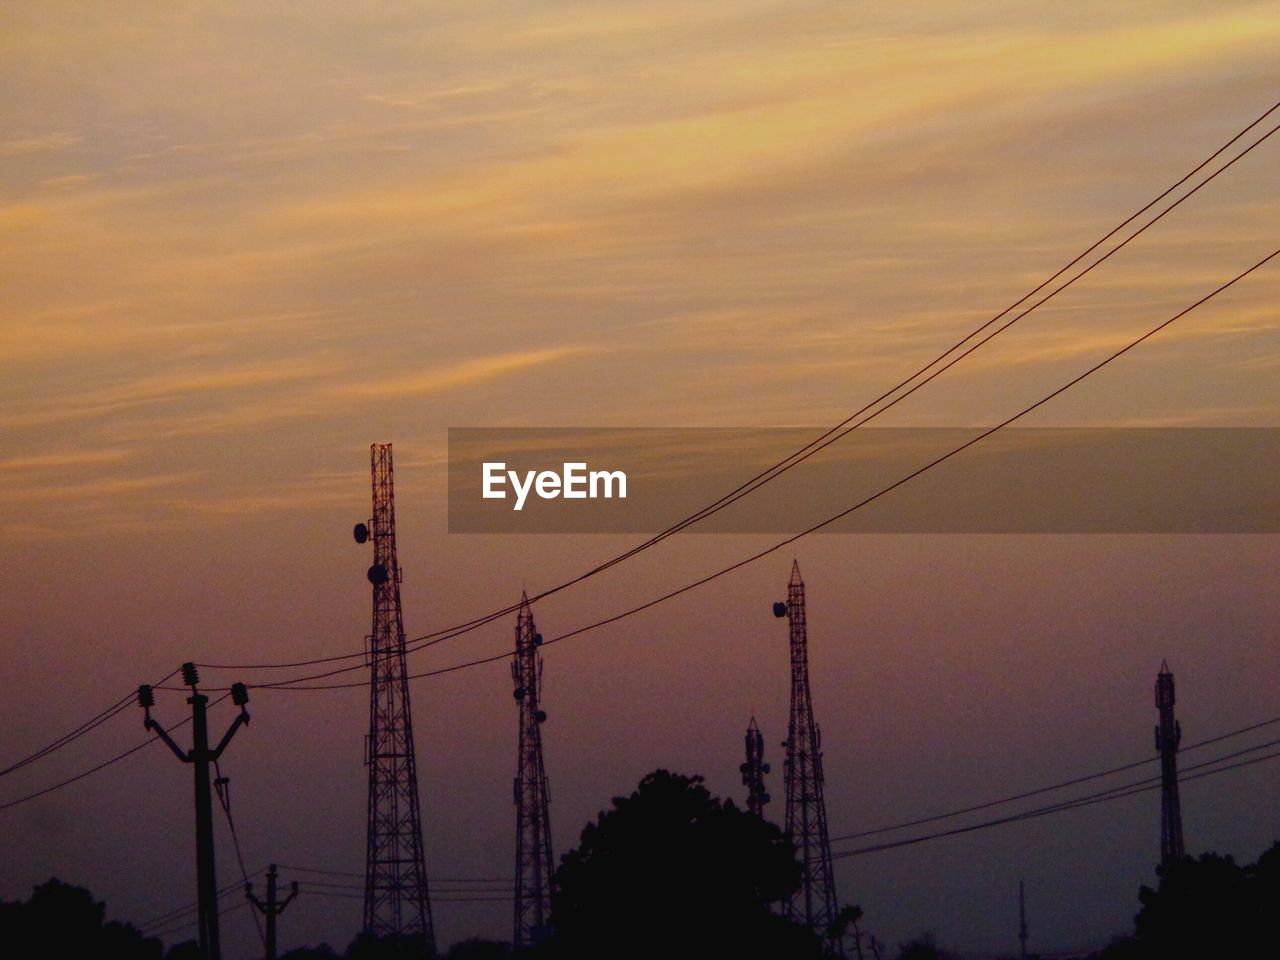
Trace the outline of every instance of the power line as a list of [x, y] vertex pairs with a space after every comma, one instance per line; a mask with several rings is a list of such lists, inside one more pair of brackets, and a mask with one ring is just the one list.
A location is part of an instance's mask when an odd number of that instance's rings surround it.
[[[311, 873], [323, 875], [363, 879], [366, 874], [350, 871], [339, 871], [335, 870], [286, 864], [277, 864], [284, 869], [304, 873]], [[510, 877], [481, 877], [435, 877], [432, 884], [439, 883], [495, 883], [513, 885], [515, 880]]]
[[[50, 786], [16, 799], [0, 804], [0, 810], [5, 810], [37, 798], [74, 783], [127, 758], [159, 739], [159, 736], [153, 736], [130, 748], [88, 769]], [[171, 729], [177, 729], [191, 722], [191, 717], [176, 722]], [[211, 703], [209, 707], [216, 706], [231, 695], [227, 693]]]
[[[249, 877], [247, 873], [240, 843], [231, 812], [230, 805], [229, 778], [225, 778], [222, 774], [217, 759], [214, 763], [216, 773], [215, 786], [218, 790], [220, 805], [223, 810], [233, 842], [235, 852], [243, 884], [247, 892], [249, 884]], [[259, 912], [255, 909], [252, 913], [259, 937], [265, 950], [267, 943]]]
[[[183, 922], [147, 935], [163, 939], [180, 931], [190, 928], [198, 923], [198, 917], [194, 917]], [[220, 912], [223, 917], [249, 906], [250, 902], [246, 898]]]
[[[833, 843], [887, 833], [956, 817], [1092, 781], [1152, 763], [1159, 759], [1157, 754], [1143, 759], [1127, 763], [1105, 770], [964, 808], [921, 818], [831, 838]], [[1272, 725], [1280, 722], [1279, 716], [1258, 723], [1183, 747], [1180, 752], [1184, 753]]]
[[[1040, 817], [1123, 798], [1160, 788], [1159, 776], [1135, 783], [1063, 803], [1055, 804], [1000, 818], [905, 839], [833, 853], [833, 859], [851, 857], [909, 846], [936, 839], [978, 831], [1001, 825]], [[1250, 766], [1280, 757], [1280, 751], [1221, 767], [1203, 771], [1192, 776], [1180, 776], [1179, 781], [1183, 783]], [[1197, 766], [1214, 765], [1227, 758], [1223, 757]]]
[[[435, 899], [436, 893], [477, 893], [492, 893], [496, 895], [500, 893], [515, 893], [515, 886], [509, 883], [502, 887], [464, 887], [442, 886], [434, 882], [431, 886], [431, 899]], [[345, 890], [349, 892], [365, 891], [365, 884], [359, 883], [331, 883], [303, 878], [300, 883], [329, 890]]]
[[[73, 730], [59, 737], [45, 746], [0, 771], [0, 776], [6, 775], [55, 752], [96, 728], [121, 712], [130, 705], [136, 694], [131, 692], [110, 706], [82, 723]], [[166, 682], [180, 671], [176, 669], [152, 686], [158, 686]]]
[[[901, 401], [1106, 261], [1279, 130], [1280, 126], [1274, 127], [1093, 263], [883, 407], [856, 423], [852, 421], [904, 388], [1040, 292], [1207, 167], [1280, 107], [1277, 102], [1167, 189], [1098, 239], [1055, 273], [886, 392], [864, 406], [808, 444], [748, 480], [724, 496], [640, 544], [564, 582], [532, 596], [531, 603], [543, 599], [609, 569], [742, 498]], [[409, 653], [451, 639], [517, 611], [520, 604], [512, 604], [470, 621], [412, 638]], [[366, 657], [365, 651], [312, 659], [252, 664], [200, 664], [209, 669], [281, 669], [316, 665]], [[345, 671], [337, 670], [303, 679], [316, 679]], [[346, 669], [361, 669], [362, 664]]]
[[[511, 902], [514, 898], [514, 894], [499, 896], [470, 896], [454, 897], [446, 896], [437, 898], [433, 893], [433, 902], [491, 902], [498, 903]], [[313, 896], [328, 897], [339, 899], [363, 899], [363, 894], [354, 892], [346, 893], [330, 890], [312, 889], [306, 886], [307, 881], [302, 881], [302, 887], [303, 891]]]
[[[1023, 417], [1056, 397], [1246, 277], [1280, 254], [1277, 250], [1050, 393], [1008, 418], [850, 507], [792, 536], [717, 571], [630, 609], [547, 640], [544, 645], [558, 642], [618, 621], [697, 588], [773, 553], [849, 515]], [[1, 811], [57, 790], [125, 759], [150, 743], [149, 739], [83, 772], [44, 789], [0, 805]], [[329, 690], [367, 686], [364, 682], [297, 686], [308, 680], [321, 679], [352, 669], [344, 668], [325, 673], [293, 678], [270, 684], [262, 684], [260, 688], [286, 690]], [[423, 679], [506, 659], [512, 653], [505, 651], [497, 655], [475, 659], [447, 667], [408, 675], [408, 679]], [[118, 703], [18, 764], [37, 759], [88, 731], [105, 715], [120, 708]], [[495, 614], [481, 620], [485, 623], [499, 615]], [[162, 681], [152, 686], [166, 690]], [[1272, 129], [1262, 140], [1277, 131], [1278, 127]]]
[[[150, 919], [138, 925], [138, 929], [142, 931], [165, 925], [180, 916], [196, 911], [198, 907], [198, 901], [194, 901], [184, 906], [174, 908]], [[243, 884], [237, 880], [219, 889], [218, 894], [220, 900], [232, 892], [243, 889]], [[253, 878], [264, 872], [266, 868], [262, 867], [247, 876]]]
[[[1021, 410], [847, 508], [758, 552], [664, 594], [614, 615], [596, 621], [544, 641], [544, 646], [556, 643], [624, 619], [698, 588], [774, 553], [854, 513], [1010, 425], [1059, 396], [1259, 269], [1280, 255], [1277, 249], [1192, 303]], [[306, 691], [344, 689], [368, 686], [363, 682], [297, 685], [309, 680], [320, 679], [346, 672], [352, 668], [341, 669], [259, 685], [259, 689]], [[407, 679], [423, 679], [506, 659], [513, 655], [510, 650], [495, 655], [474, 659], [447, 667], [407, 675]]]
[[127, 696], [110, 707], [86, 721], [72, 731], [26, 757], [1, 770], [0, 776], [5, 776], [52, 753], [83, 735], [110, 719], [129, 706], [132, 696]]
[[[1277, 102], [1174, 184], [1114, 228], [1067, 264], [1024, 296], [987, 321], [929, 363], [888, 391], [801, 449], [740, 486], [711, 505], [693, 514], [642, 544], [564, 583], [536, 595], [535, 600], [560, 591], [633, 556], [637, 553], [747, 494], [769, 479], [792, 467], [841, 437], [915, 391], [990, 339], [994, 333], [951, 360], [948, 364], [880, 410], [853, 426], [847, 426], [856, 418], [913, 381], [981, 332], [1025, 302], [1084, 259], [1101, 245], [1188, 181], [1216, 159], [1280, 107], [1280, 102]], [[835, 521], [933, 466], [965, 447], [961, 447], [906, 478], [847, 511], [820, 524], [766, 551], [671, 593], [619, 615], [583, 627], [549, 641], [555, 642], [621, 619], [694, 588], [759, 558]], [[91, 731], [124, 709], [131, 698], [130, 694], [41, 749], [0, 771], [0, 776], [13, 772], [48, 755]], [[1103, 257], [1049, 295], [998, 329], [997, 334], [1095, 267], [1244, 156], [1276, 132], [1280, 127], [1274, 127], [1268, 132], [1174, 203]], [[411, 641], [411, 652], [460, 635], [515, 611], [518, 605], [512, 605], [487, 615], [453, 627], [420, 636]], [[20, 804], [77, 781], [126, 758], [141, 749], [144, 743], [124, 752], [84, 772], [45, 789], [0, 805], [0, 811]], [[265, 669], [304, 666], [338, 661], [367, 656], [363, 652], [308, 660], [263, 664], [235, 665], [218, 664], [204, 665], [211, 669]], [[297, 677], [264, 686], [271, 689], [337, 689], [366, 685], [362, 683], [319, 685], [296, 687], [292, 685], [310, 680], [320, 679], [363, 667], [361, 663], [353, 667], [302, 677]], [[417, 679], [439, 675], [508, 658], [511, 653], [505, 652], [494, 656], [477, 659], [453, 666], [411, 675], [409, 679]], [[153, 686], [159, 689], [169, 689], [162, 685], [175, 674], [175, 670]], [[992, 432], [1012, 421], [1007, 421], [989, 432]], [[1066, 385], [1063, 389], [1072, 386], [1077, 380]], [[1045, 399], [1052, 399], [1059, 390]], [[981, 439], [990, 434], [984, 434], [975, 439]], [[1017, 416], [1022, 416], [1032, 407]]]

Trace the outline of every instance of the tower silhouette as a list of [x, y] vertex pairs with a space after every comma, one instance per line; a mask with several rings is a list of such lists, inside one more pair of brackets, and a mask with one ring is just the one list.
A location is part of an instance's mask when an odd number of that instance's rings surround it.
[[1165, 865], [1185, 855], [1179, 796], [1176, 757], [1181, 738], [1181, 728], [1174, 715], [1175, 694], [1174, 679], [1166, 660], [1162, 662], [1155, 684], [1155, 704], [1159, 713], [1159, 724], [1155, 729], [1156, 749], [1161, 759], [1161, 863]]
[[355, 525], [356, 542], [373, 541], [374, 561], [366, 574], [372, 586], [372, 633], [367, 639], [370, 670], [370, 730], [366, 744], [368, 775], [367, 848], [363, 927], [366, 932], [379, 936], [391, 934], [422, 937], [426, 952], [434, 954], [434, 934], [426, 877], [400, 592], [401, 574], [396, 552], [392, 444], [371, 445], [372, 514], [369, 524]]
[[527, 595], [523, 594], [516, 627], [516, 652], [511, 665], [515, 697], [519, 705], [519, 737], [517, 774], [514, 783], [514, 797], [516, 808], [516, 878], [513, 945], [517, 949], [543, 941], [549, 932], [551, 883], [553, 874], [552, 846], [550, 833], [548, 785], [544, 767], [540, 727], [547, 717], [540, 705], [542, 660], [538, 652], [543, 637], [537, 631]]
[[843, 945], [831, 930], [837, 915], [836, 897], [826, 818], [820, 732], [814, 716], [809, 684], [804, 583], [797, 562], [793, 562], [786, 603], [774, 603], [774, 616], [789, 618], [791, 676], [790, 715], [784, 772], [786, 788], [785, 828], [792, 840], [802, 864], [802, 887], [784, 906], [784, 916], [809, 925], [824, 942], [829, 955], [844, 956]]
[[746, 761], [740, 766], [742, 782], [747, 788], [747, 810], [757, 816], [763, 818], [763, 808], [771, 799], [765, 788], [764, 777], [770, 770], [770, 766], [763, 761], [763, 737], [757, 726], [756, 719], [751, 717], [745, 736]]

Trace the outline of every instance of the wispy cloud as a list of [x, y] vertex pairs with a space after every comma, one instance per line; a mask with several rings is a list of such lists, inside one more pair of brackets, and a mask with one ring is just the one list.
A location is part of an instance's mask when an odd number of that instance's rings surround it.
[[11, 503], [43, 503], [52, 502], [65, 503], [77, 501], [113, 499], [117, 497], [151, 492], [161, 488], [169, 487], [191, 480], [194, 474], [188, 473], [168, 473], [136, 477], [107, 477], [72, 483], [44, 484], [37, 486], [8, 486], [0, 489], [0, 501]]
[[476, 386], [514, 373], [596, 352], [596, 348], [581, 346], [563, 346], [551, 348], [508, 353], [476, 358], [411, 374], [373, 378], [343, 386], [337, 392], [344, 395], [363, 398], [405, 397], [432, 394]]
[[65, 451], [9, 457], [0, 460], [0, 471], [32, 471], [56, 469], [108, 463], [117, 463], [129, 457], [131, 452], [121, 449], [97, 450]]
[[35, 136], [10, 140], [0, 141], [0, 158], [16, 157], [26, 154], [60, 151], [76, 145], [82, 138], [63, 131]]

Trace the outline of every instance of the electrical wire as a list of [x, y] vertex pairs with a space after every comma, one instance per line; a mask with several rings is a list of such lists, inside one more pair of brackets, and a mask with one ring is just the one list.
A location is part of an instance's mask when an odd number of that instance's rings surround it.
[[[887, 833], [956, 817], [1078, 785], [1126, 771], [1157, 761], [1160, 755], [1153, 755], [1143, 759], [1127, 763], [1101, 771], [983, 803], [918, 819], [834, 837], [829, 840], [833, 843]], [[1257, 730], [1280, 722], [1279, 716], [1261, 722], [1180, 748], [1179, 753], [1185, 753]]]
[[[514, 885], [514, 878], [503, 878], [485, 877], [481, 878], [469, 877], [431, 877], [430, 881], [433, 887], [438, 883], [497, 884]], [[286, 864], [277, 864], [282, 869], [305, 873], [311, 873], [329, 876], [350, 878], [363, 880], [366, 874], [349, 871], [340, 871], [327, 869]]]
[[[514, 881], [499, 887], [452, 886], [431, 882], [428, 888], [433, 899], [437, 893], [468, 894], [496, 894], [501, 893], [505, 890], [514, 890]], [[335, 883], [304, 878], [298, 883], [327, 889], [364, 892], [366, 888], [363, 883]]]
[[[514, 898], [514, 894], [498, 896], [443, 896], [439, 897], [432, 895], [430, 899], [434, 903], [440, 902], [447, 903], [470, 902], [511, 902]], [[307, 886], [307, 882], [303, 881], [301, 887], [302, 891], [314, 896], [327, 897], [339, 899], [363, 899], [363, 893], [345, 893], [331, 890], [311, 889]]]
[[[143, 931], [165, 925], [180, 916], [198, 910], [199, 902], [195, 901], [181, 907], [174, 908], [150, 919], [138, 925], [138, 929]], [[243, 885], [238, 882], [233, 882], [219, 889], [217, 895], [219, 900], [223, 899], [230, 893], [238, 889], [243, 890]], [[263, 867], [248, 876], [252, 878], [265, 872], [267, 867]]]
[[[1233, 286], [1280, 255], [1278, 248], [1241, 272], [1026, 407], [847, 508], [801, 531], [716, 571], [636, 606], [543, 641], [544, 647], [622, 620], [698, 588], [774, 553], [852, 514], [1028, 415], [1156, 335], [1178, 320]], [[299, 685], [311, 680], [324, 679], [359, 667], [346, 667], [259, 685], [255, 689], [302, 691], [332, 690], [368, 687], [366, 681]], [[408, 680], [433, 677], [509, 658], [514, 652], [509, 650], [498, 654], [474, 659], [447, 667], [405, 675]]]
[[[216, 776], [215, 785], [221, 787], [218, 791], [219, 797], [219, 805], [223, 810], [233, 842], [235, 852], [243, 883], [247, 892], [249, 878], [247, 873], [240, 843], [230, 808], [229, 779], [223, 777], [219, 763], [215, 758], [214, 764]], [[256, 908], [252, 911], [254, 923], [264, 948], [266, 948], [266, 938], [259, 912]]]
[[[131, 692], [79, 726], [31, 754], [5, 768], [0, 770], [0, 776], [4, 776], [53, 753], [91, 731], [127, 708], [135, 697], [137, 693]], [[180, 671], [176, 669], [152, 686], [159, 686], [165, 683]]]
[[[88, 769], [50, 786], [10, 801], [0, 804], [0, 811], [14, 807], [50, 793], [76, 782], [117, 763], [140, 751], [150, 744], [159, 740], [158, 734], [153, 736]], [[191, 722], [191, 717], [186, 717], [173, 725], [170, 729], [177, 729]], [[210, 707], [215, 706], [229, 697], [230, 693], [226, 693], [210, 703]]]
[[[1109, 231], [1055, 273], [934, 358], [917, 371], [803, 447], [710, 504], [640, 544], [560, 584], [532, 596], [530, 603], [545, 598], [613, 567], [737, 501], [901, 401], [1097, 267], [1226, 170], [1280, 130], [1280, 126], [1274, 127], [1092, 264], [1061, 285], [882, 408], [851, 426], [854, 420], [922, 376], [973, 339], [1033, 297], [1086, 258], [1114, 236], [1181, 187], [1280, 108], [1278, 101], [1175, 183]], [[409, 653], [466, 633], [518, 610], [519, 602], [463, 623], [411, 639]], [[199, 664], [208, 669], [245, 670], [297, 668], [366, 657], [365, 651], [312, 659], [250, 664]], [[362, 663], [350, 669], [362, 669]]]
[[[1037, 818], [1127, 797], [1161, 788], [1160, 777], [1148, 778], [1156, 782], [1142, 781], [1102, 793], [978, 823], [900, 840], [830, 854], [832, 859], [840, 859], [900, 848], [936, 839], [978, 831], [1010, 823]], [[1191, 776], [1179, 776], [1178, 783], [1184, 783], [1250, 766], [1280, 757], [1280, 751], [1214, 769], [1204, 770]], [[1218, 763], [1227, 757], [1195, 766], [1205, 766]]]
[[[198, 915], [183, 922], [147, 935], [153, 937], [164, 939], [176, 933], [196, 925], [199, 921]], [[231, 906], [219, 910], [220, 918], [250, 906], [250, 902], [246, 898]]]
[[[968, 441], [849, 508], [791, 537], [705, 577], [621, 613], [592, 623], [545, 641], [544, 645], [558, 642], [618, 621], [696, 588], [764, 557], [808, 535], [829, 525], [861, 508], [1019, 419], [1046, 403], [1143, 342], [1261, 267], [1279, 254], [1277, 250], [1191, 305], [1085, 371], [1059, 388], [1007, 419], [990, 428]], [[1125, 226], [1162, 199], [1204, 167], [1280, 106], [1277, 103], [1204, 162], [1176, 184], [1114, 229], [1082, 254], [1032, 291], [973, 332], [896, 388], [865, 407], [859, 413], [864, 412], [935, 365], [942, 359], [1038, 292], [1081, 260]], [[721, 502], [725, 505], [738, 495], [744, 496], [753, 489], [752, 484], [779, 468], [788, 469], [845, 434], [838, 432], [860, 414], [854, 414], [800, 451], [787, 458], [714, 504], [660, 534], [653, 542], [719, 509]], [[129, 699], [124, 698], [38, 751], [10, 766], [3, 773], [10, 772], [44, 757], [82, 736], [123, 710]], [[138, 751], [157, 738], [153, 737], [83, 772], [44, 789], [0, 805], [1, 811], [47, 794], [77, 781], [125, 759]], [[1167, 213], [1280, 129], [1278, 125], [1181, 198], [1114, 249], [1074, 278], [1068, 284], [1088, 272], [1162, 217]], [[322, 679], [353, 669], [362, 669], [360, 665], [308, 676], [291, 678], [271, 684], [261, 684], [258, 688], [273, 689], [302, 690], [340, 689], [366, 686], [364, 682], [299, 686], [309, 680]], [[460, 626], [466, 629], [452, 628], [415, 638], [415, 651], [467, 631], [513, 612], [519, 605], [513, 605]], [[508, 658], [512, 653], [505, 651], [498, 655], [477, 659], [440, 669], [409, 675], [407, 679], [419, 679], [443, 674]], [[643, 545], [566, 583], [536, 595], [534, 599], [546, 597], [586, 578], [644, 549]], [[313, 663], [334, 662], [366, 654], [362, 653], [343, 656], [277, 664], [234, 665], [234, 669], [262, 669], [305, 665]], [[929, 377], [931, 379], [991, 338], [988, 336]], [[996, 334], [1031, 311], [1034, 306], [996, 330]], [[232, 669], [233, 665], [203, 664], [209, 669]], [[159, 689], [170, 689], [162, 685], [178, 671], [174, 671], [153, 687]], [[912, 392], [925, 384], [921, 383], [912, 388]], [[1038, 302], [1036, 306], [1046, 301], [1047, 297]], [[219, 690], [225, 688], [209, 688]]]

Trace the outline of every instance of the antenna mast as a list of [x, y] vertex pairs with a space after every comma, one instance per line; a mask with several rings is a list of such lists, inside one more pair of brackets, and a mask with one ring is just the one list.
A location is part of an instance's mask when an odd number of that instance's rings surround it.
[[374, 560], [367, 573], [372, 589], [372, 633], [367, 639], [370, 670], [370, 731], [365, 745], [368, 777], [367, 850], [363, 929], [371, 935], [421, 936], [426, 955], [434, 955], [435, 946], [425, 867], [400, 593], [401, 573], [396, 554], [392, 444], [371, 445], [371, 463], [373, 515], [368, 525], [357, 524], [354, 532], [357, 543], [373, 540]]
[[1176, 757], [1181, 738], [1181, 728], [1174, 716], [1175, 693], [1174, 680], [1166, 661], [1162, 661], [1155, 688], [1155, 704], [1159, 712], [1159, 724], [1155, 730], [1156, 748], [1161, 760], [1162, 799], [1161, 820], [1161, 864], [1165, 866], [1185, 855], [1178, 789]]
[[1029, 937], [1026, 921], [1025, 906], [1025, 898], [1024, 881], [1019, 880], [1019, 912], [1020, 928], [1019, 932], [1020, 948], [1020, 954], [1021, 960], [1027, 960], [1027, 944]]
[[824, 943], [829, 954], [844, 957], [843, 943], [834, 935], [833, 924], [837, 916], [836, 897], [826, 818], [820, 732], [814, 717], [809, 685], [804, 584], [797, 563], [793, 562], [786, 603], [774, 603], [774, 616], [789, 618], [791, 677], [790, 717], [785, 762], [786, 799], [785, 828], [800, 856], [803, 870], [802, 889], [784, 905], [784, 916], [809, 925]]
[[511, 665], [515, 699], [519, 702], [519, 754], [517, 775], [514, 782], [514, 800], [517, 808], [516, 829], [516, 880], [513, 941], [515, 950], [541, 942], [549, 934], [550, 900], [553, 865], [548, 804], [548, 788], [543, 761], [540, 726], [547, 718], [540, 706], [541, 658], [537, 651], [543, 639], [536, 629], [527, 593], [522, 598], [516, 626], [516, 653]]
[[745, 736], [746, 760], [740, 767], [742, 782], [747, 788], [747, 809], [751, 813], [763, 819], [763, 808], [771, 799], [765, 788], [764, 777], [770, 770], [770, 765], [763, 761], [764, 744], [762, 735], [758, 728], [755, 718], [751, 717]]

